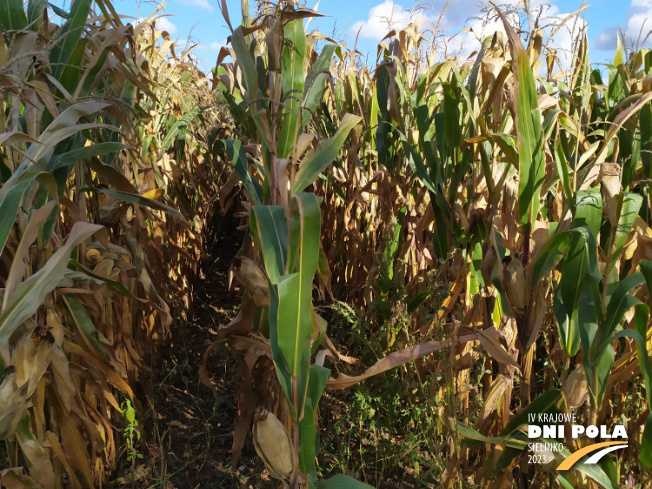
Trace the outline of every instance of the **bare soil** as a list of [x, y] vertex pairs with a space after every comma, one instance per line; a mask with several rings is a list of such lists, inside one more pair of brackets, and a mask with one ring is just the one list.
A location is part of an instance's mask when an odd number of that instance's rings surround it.
[[153, 401], [144, 424], [147, 428], [142, 438], [147, 444], [142, 450], [144, 457], [142, 461], [148, 468], [136, 487], [158, 487], [169, 489], [256, 488], [263, 462], [258, 461], [252, 444], [248, 440], [236, 470], [232, 471], [230, 451], [237, 408], [234, 403], [238, 362], [225, 345], [218, 345], [207, 363], [207, 372], [218, 392], [217, 398], [199, 379], [199, 370], [205, 351], [214, 340], [220, 325], [225, 325], [235, 316], [240, 300], [239, 290], [227, 287], [229, 267], [241, 245], [244, 234], [235, 230], [238, 224], [231, 212], [225, 215], [216, 213], [202, 266], [202, 274], [195, 286], [195, 302], [187, 320], [176, 320], [170, 352], [159, 373], [160, 380], [154, 387]]

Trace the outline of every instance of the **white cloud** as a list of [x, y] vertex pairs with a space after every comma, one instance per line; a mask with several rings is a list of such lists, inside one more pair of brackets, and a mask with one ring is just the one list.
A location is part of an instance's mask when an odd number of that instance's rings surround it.
[[221, 48], [226, 46], [227, 44], [226, 40], [221, 40], [223, 41], [209, 43], [211, 44], [209, 46], [210, 51], [217, 51], [219, 52]]
[[164, 30], [171, 34], [175, 34], [177, 32], [177, 28], [175, 24], [170, 21], [165, 17], [161, 17], [156, 20], [156, 30]]
[[[588, 31], [588, 26], [585, 20], [581, 18], [571, 19], [557, 30], [556, 26], [560, 24], [569, 14], [567, 13], [557, 13], [554, 18], [556, 19], [555, 25], [544, 29], [544, 35], [549, 39], [546, 47], [556, 49], [556, 55], [563, 71], [567, 71], [571, 69], [577, 42], [581, 39], [582, 33]], [[554, 36], [552, 34], [556, 30]]]
[[192, 47], [196, 45], [196, 43], [188, 39], [183, 40], [179, 39], [175, 41], [175, 48], [178, 54], [182, 53]]
[[197, 7], [205, 9], [209, 11], [213, 11], [214, 9], [212, 5], [210, 4], [208, 0], [177, 0], [180, 4], [188, 6]]
[[[177, 31], [177, 26], [173, 23], [166, 17], [160, 17], [155, 20], [155, 29], [158, 31], [166, 31], [170, 34], [175, 34]], [[135, 20], [135, 25], [138, 25], [146, 19], [144, 17], [140, 17]]]
[[[441, 26], [451, 34], [455, 34], [454, 30], [459, 32], [463, 26], [469, 28], [471, 32], [465, 32], [448, 39], [446, 46], [446, 54], [466, 58], [479, 49], [481, 40], [492, 35], [497, 31], [505, 33], [503, 22], [494, 15], [488, 19], [481, 3], [467, 4], [463, 14], [459, 12], [461, 2], [451, 2], [450, 6], [455, 6], [452, 15], [452, 19], [448, 18], [449, 10], [445, 13]], [[569, 14], [560, 12], [558, 6], [546, 3], [542, 0], [531, 0], [530, 5], [532, 18], [536, 18], [539, 9], [542, 9], [539, 25], [543, 32], [544, 45], [548, 48], [556, 50], [556, 55], [563, 70], [570, 70], [574, 44], [580, 37], [580, 32], [587, 26], [582, 18], [570, 18], [566, 23], [562, 24]], [[516, 6], [518, 0], [508, 0], [508, 4]], [[517, 19], [511, 18], [512, 25], [516, 25]], [[466, 19], [459, 23], [461, 15], [465, 15]]]
[[411, 20], [415, 20], [419, 14], [389, 0], [386, 1], [370, 9], [367, 20], [354, 23], [351, 29], [354, 36], [359, 34], [360, 38], [365, 38], [380, 41], [389, 32], [393, 29], [401, 29], [407, 26]]
[[[466, 58], [479, 49], [481, 40], [497, 31], [505, 32], [502, 21], [493, 14], [488, 21], [486, 11], [488, 0], [451, 0], [438, 26], [438, 35], [442, 34], [441, 41], [437, 47], [438, 61], [446, 55]], [[376, 42], [383, 38], [391, 29], [400, 29], [419, 18], [423, 23], [419, 29], [423, 32], [433, 28], [448, 0], [430, 0], [426, 9], [409, 9], [402, 5], [391, 0], [387, 0], [369, 10], [366, 21], [358, 21], [350, 28], [353, 36], [359, 35], [361, 39], [369, 39]], [[572, 57], [572, 48], [586, 24], [582, 19], [572, 20], [560, 28], [556, 29], [569, 14], [560, 12], [559, 7], [545, 0], [530, 0], [530, 9], [535, 19], [537, 11], [541, 9], [540, 24], [544, 34], [544, 41], [547, 47], [555, 49], [561, 65], [563, 69], [569, 69]], [[515, 7], [519, 4], [519, 0], [502, 0], [501, 5]], [[632, 0], [648, 2], [652, 5], [652, 0]], [[470, 28], [468, 32], [460, 32], [466, 28]]]
[[[632, 0], [630, 6], [625, 15], [625, 22], [622, 27], [626, 37], [625, 41], [628, 45], [635, 46], [638, 44], [639, 38], [643, 46], [650, 47], [652, 44], [652, 38], [645, 38], [652, 29], [652, 0]], [[604, 50], [616, 50], [618, 31], [617, 27], [613, 26], [604, 29], [597, 37], [594, 45], [597, 49]]]
[[609, 28], [605, 28], [595, 39], [591, 46], [599, 50], [603, 50], [607, 51], [614, 50], [617, 44], [618, 29], [615, 27], [611, 27]]

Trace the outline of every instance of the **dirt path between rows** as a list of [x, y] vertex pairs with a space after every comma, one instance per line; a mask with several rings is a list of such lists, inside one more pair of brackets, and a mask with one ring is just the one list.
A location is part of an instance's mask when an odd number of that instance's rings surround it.
[[235, 315], [240, 302], [240, 292], [228, 288], [228, 269], [242, 243], [245, 234], [236, 230], [238, 224], [231, 213], [224, 216], [218, 213], [213, 220], [211, 234], [202, 267], [203, 275], [196, 284], [194, 309], [187, 321], [179, 321], [174, 330], [171, 350], [160, 373], [160, 382], [154, 389], [154, 402], [150, 408], [152, 432], [143, 437], [149, 440], [144, 460], [151, 468], [147, 483], [141, 486], [150, 488], [157, 487], [168, 489], [258, 488], [260, 483], [256, 482], [260, 468], [253, 446], [250, 442], [245, 445], [237, 472], [233, 473], [230, 464], [231, 458], [230, 451], [237, 408], [234, 404], [238, 363], [225, 345], [218, 346], [207, 364], [207, 372], [218, 392], [217, 398], [199, 379], [199, 370], [204, 352], [215, 339], [219, 327], [229, 322]]
[[[160, 379], [154, 386], [151, 401], [141, 400], [147, 411], [142, 418], [142, 440], [137, 450], [144, 456], [138, 460], [135, 467], [136, 479], [132, 486], [125, 454], [120, 455], [121, 465], [112, 481], [107, 484], [108, 489], [130, 488], [137, 489], [273, 489], [278, 486], [268, 476], [263, 463], [256, 454], [250, 437], [248, 437], [235, 471], [231, 470], [231, 451], [234, 423], [237, 413], [236, 399], [238, 360], [225, 345], [217, 345], [207, 363], [207, 373], [217, 391], [217, 396], [200, 381], [199, 371], [205, 351], [216, 340], [218, 329], [236, 316], [241, 297], [236, 280], [229, 290], [228, 276], [229, 268], [242, 244], [245, 233], [237, 231], [238, 221], [231, 212], [223, 216], [218, 210], [213, 220], [202, 265], [203, 275], [196, 281], [193, 310], [189, 311], [187, 320], [178, 319], [173, 326], [172, 344], [160, 370], [153, 372], [154, 379]], [[340, 408], [347, 405], [345, 393], [336, 393], [331, 408], [323, 410], [321, 422], [327, 426], [330, 418], [344, 416]], [[399, 477], [395, 474], [385, 474], [379, 487], [389, 489], [416, 487], [404, 473]], [[367, 481], [373, 484], [378, 475], [375, 467], [369, 464]], [[346, 440], [335, 441], [336, 454], [341, 443], [347, 444]]]

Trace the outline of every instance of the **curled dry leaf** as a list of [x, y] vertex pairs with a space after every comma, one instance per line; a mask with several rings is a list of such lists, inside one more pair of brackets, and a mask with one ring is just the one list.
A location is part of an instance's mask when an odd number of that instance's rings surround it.
[[67, 358], [62, 350], [58, 346], [52, 348], [51, 352], [50, 361], [53, 377], [53, 381], [57, 394], [60, 398], [63, 406], [69, 413], [72, 409], [76, 389], [70, 373], [70, 366]]
[[41, 486], [33, 479], [23, 473], [22, 468], [10, 468], [12, 469], [7, 469], [0, 473], [0, 482], [5, 489], [40, 489]]
[[494, 380], [490, 387], [489, 392], [485, 397], [481, 410], [475, 425], [477, 430], [478, 430], [482, 433], [485, 431], [482, 428], [489, 416], [498, 410], [501, 403], [502, 396], [504, 395], [511, 382], [512, 381], [503, 375], [498, 375]]
[[354, 385], [363, 380], [396, 367], [415, 360], [424, 356], [448, 347], [473, 341], [478, 339], [477, 334], [468, 334], [455, 339], [450, 338], [446, 340], [425, 342], [393, 353], [382, 359], [371, 367], [366, 370], [363, 374], [356, 376], [350, 376], [340, 373], [337, 378], [332, 378], [327, 381], [326, 388], [330, 390], [336, 390], [345, 389]]
[[[253, 383], [252, 372], [259, 358], [260, 351], [252, 348], [245, 355], [239, 359], [240, 366], [236, 377], [240, 380], [237, 393], [238, 414], [234, 424], [232, 449], [231, 454], [232, 467], [237, 467], [238, 462], [248, 434], [253, 415], [255, 411], [258, 398], [253, 387]], [[238, 338], [247, 338], [245, 337], [235, 337]]]
[[48, 453], [34, 435], [26, 418], [19, 426], [16, 432], [16, 438], [21, 448], [23, 455], [27, 461], [26, 465], [29, 469], [29, 474], [39, 485], [40, 489], [55, 489], [55, 476], [53, 466]]
[[494, 328], [490, 328], [487, 330], [478, 330], [476, 331], [479, 341], [483, 348], [489, 355], [492, 358], [502, 365], [509, 365], [520, 371], [520, 367], [513, 357], [498, 340], [497, 337], [502, 337], [502, 334]]
[[19, 388], [16, 382], [16, 372], [6, 374], [0, 386], [0, 440], [3, 440], [12, 435], [15, 431], [20, 421], [24, 416], [27, 410], [27, 403], [26, 396], [27, 386]]
[[38, 383], [50, 364], [50, 359], [54, 338], [46, 328], [38, 327], [32, 331], [25, 333], [20, 339], [12, 352], [12, 363], [15, 368], [16, 374], [16, 381], [19, 387], [26, 386], [26, 397], [30, 398]]

